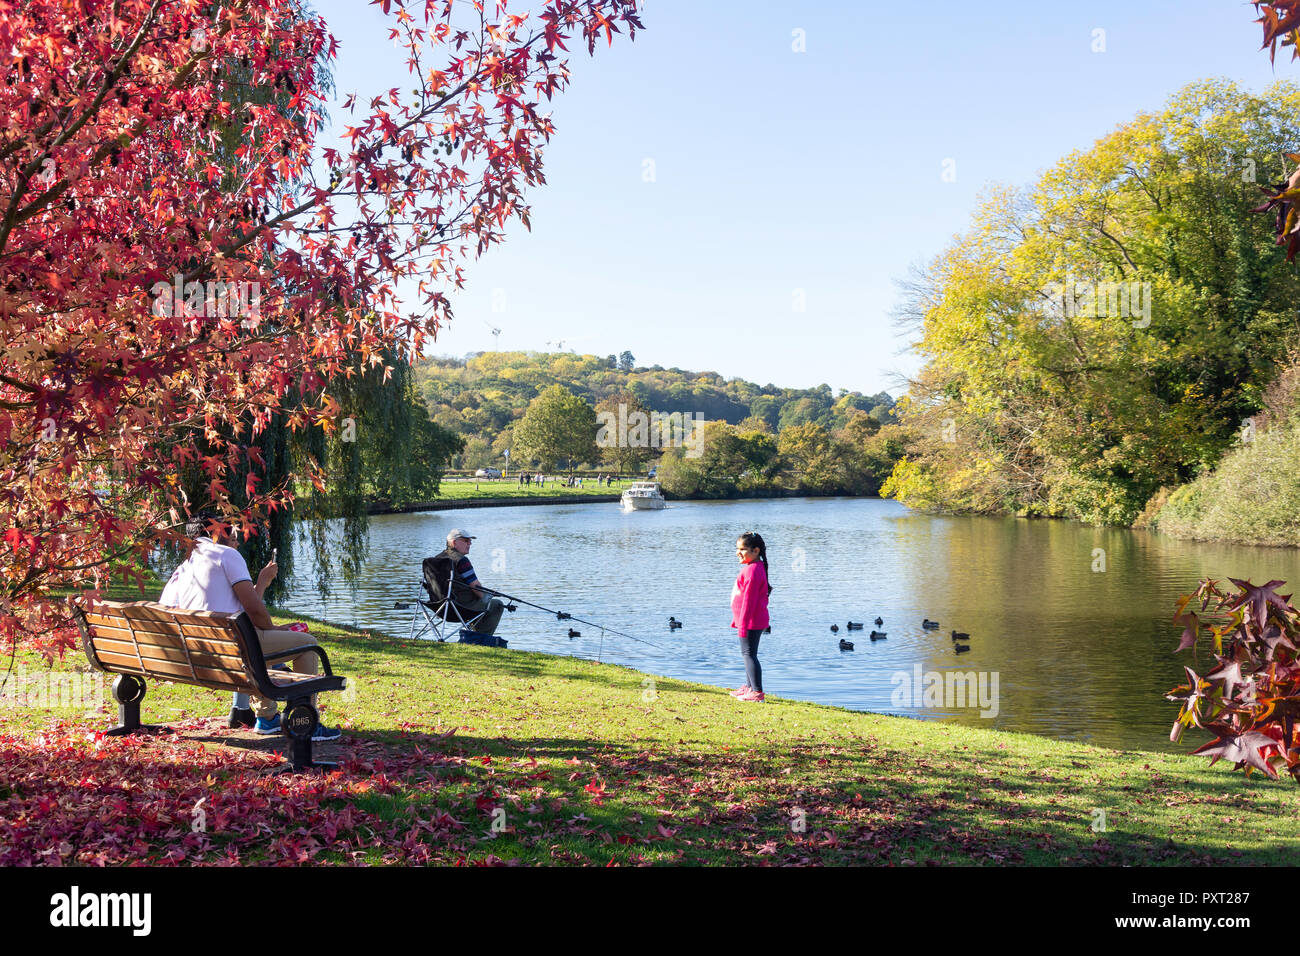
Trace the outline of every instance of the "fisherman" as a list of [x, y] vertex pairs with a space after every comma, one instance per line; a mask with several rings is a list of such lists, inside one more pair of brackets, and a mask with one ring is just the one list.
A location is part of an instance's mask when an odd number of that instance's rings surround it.
[[486, 595], [467, 555], [475, 536], [470, 535], [462, 529], [457, 528], [449, 532], [446, 538], [447, 548], [445, 553], [454, 566], [452, 597], [456, 605], [473, 614], [483, 613], [482, 617], [474, 626], [474, 632], [489, 635], [494, 634], [506, 605], [503, 601]]

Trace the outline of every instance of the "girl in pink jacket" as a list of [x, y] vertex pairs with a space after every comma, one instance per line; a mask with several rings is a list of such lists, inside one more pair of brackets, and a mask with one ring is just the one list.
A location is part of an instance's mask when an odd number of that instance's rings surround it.
[[746, 670], [746, 684], [730, 693], [742, 701], [761, 702], [765, 699], [762, 687], [761, 667], [756, 656], [760, 637], [769, 624], [768, 599], [772, 587], [768, 583], [766, 546], [761, 536], [754, 532], [746, 532], [737, 539], [736, 552], [742, 567], [732, 592], [732, 627], [737, 629]]

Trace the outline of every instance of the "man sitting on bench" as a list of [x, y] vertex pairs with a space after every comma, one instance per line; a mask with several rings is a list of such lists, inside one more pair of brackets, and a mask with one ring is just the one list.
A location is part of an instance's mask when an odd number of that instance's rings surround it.
[[[187, 526], [187, 532], [196, 542], [188, 558], [175, 569], [157, 603], [174, 608], [230, 613], [247, 612], [265, 654], [317, 643], [307, 632], [276, 629], [261, 596], [279, 571], [275, 563], [269, 563], [261, 570], [256, 586], [252, 583], [245, 559], [235, 547], [227, 526], [213, 513], [205, 512]], [[257, 717], [241, 694], [236, 693], [229, 719], [229, 727], [253, 726], [258, 734], [268, 735], [281, 733], [281, 719], [275, 701], [254, 696], [252, 700]], [[295, 673], [318, 674], [318, 656], [311, 652], [290, 659]], [[313, 736], [313, 741], [331, 741], [341, 737], [341, 731], [321, 724]]]
[[506, 605], [504, 601], [486, 596], [467, 556], [474, 538], [462, 529], [454, 529], [446, 535], [447, 548], [445, 553], [454, 566], [453, 597], [456, 605], [474, 614], [483, 612], [483, 616], [475, 623], [473, 631], [490, 636], [494, 634]]

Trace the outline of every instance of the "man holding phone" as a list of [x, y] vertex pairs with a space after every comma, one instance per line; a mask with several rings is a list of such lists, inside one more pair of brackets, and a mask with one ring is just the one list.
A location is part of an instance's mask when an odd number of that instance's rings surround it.
[[[187, 532], [195, 541], [194, 548], [187, 559], [175, 569], [158, 602], [168, 607], [229, 613], [247, 612], [265, 654], [316, 643], [311, 635], [303, 631], [280, 629], [274, 624], [263, 601], [265, 591], [278, 572], [273, 549], [272, 560], [260, 571], [256, 585], [252, 581], [245, 560], [236, 548], [228, 527], [215, 513], [205, 512], [187, 526]], [[281, 732], [281, 718], [275, 701], [254, 696], [250, 702], [245, 695], [235, 694], [229, 720], [229, 727], [253, 727], [257, 733], [267, 735]], [[294, 673], [318, 674], [318, 656], [306, 653], [290, 659]], [[331, 741], [341, 737], [341, 731], [321, 724], [313, 737], [313, 741]]]

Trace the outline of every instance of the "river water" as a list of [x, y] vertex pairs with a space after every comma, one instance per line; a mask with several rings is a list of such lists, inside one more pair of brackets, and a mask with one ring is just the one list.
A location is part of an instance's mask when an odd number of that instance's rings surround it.
[[[441, 550], [446, 531], [458, 526], [477, 536], [469, 556], [485, 585], [637, 636], [653, 647], [526, 608], [504, 616], [499, 632], [516, 649], [597, 658], [657, 674], [728, 687], [743, 684], [744, 675], [728, 601], [736, 573], [735, 540], [739, 532], [757, 530], [767, 542], [771, 567], [771, 633], [761, 638], [759, 654], [766, 693], [851, 708], [1073, 739], [1115, 748], [1189, 751], [1191, 734], [1176, 748], [1167, 737], [1178, 708], [1162, 695], [1181, 681], [1191, 654], [1173, 655], [1179, 633], [1170, 622], [1174, 601], [1205, 576], [1300, 581], [1300, 553], [1286, 550], [1181, 542], [1144, 532], [1091, 528], [1064, 521], [920, 516], [887, 499], [823, 498], [672, 503], [663, 511], [625, 513], [613, 503], [470, 509], [374, 517], [368, 559], [356, 589], [342, 587], [326, 601], [310, 586], [310, 554], [295, 554], [300, 576], [284, 606], [332, 620], [405, 638], [413, 612], [394, 609], [394, 603], [417, 595], [421, 559]], [[949, 633], [968, 632], [970, 651], [957, 655]], [[879, 615], [888, 638], [873, 643], [868, 635]], [[940, 621], [938, 632], [921, 628], [924, 618]], [[866, 629], [848, 632], [847, 621], [866, 622]], [[839, 649], [842, 637], [854, 643], [852, 652]], [[670, 632], [670, 615], [685, 625]]]

